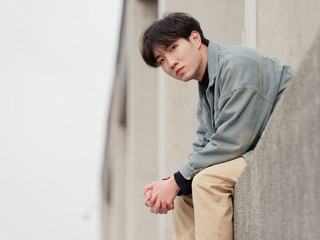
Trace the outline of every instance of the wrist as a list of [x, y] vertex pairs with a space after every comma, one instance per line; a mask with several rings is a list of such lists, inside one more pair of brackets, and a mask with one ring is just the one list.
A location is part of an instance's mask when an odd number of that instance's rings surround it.
[[180, 188], [177, 183], [175, 179], [174, 175], [172, 176], [168, 179], [171, 183], [172, 185], [175, 189], [177, 193], [180, 191]]
[[184, 195], [188, 196], [192, 194], [192, 186], [191, 188], [192, 183], [192, 179], [188, 180], [184, 178], [184, 177], [179, 170], [178, 172], [174, 173], [174, 177], [176, 182], [180, 189], [180, 191], [178, 195]]

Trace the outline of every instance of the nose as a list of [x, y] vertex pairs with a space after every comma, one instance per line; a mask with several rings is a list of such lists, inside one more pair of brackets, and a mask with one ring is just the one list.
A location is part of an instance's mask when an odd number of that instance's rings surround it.
[[175, 67], [178, 63], [178, 61], [176, 57], [172, 56], [168, 56], [167, 58], [168, 64], [170, 68], [174, 69]]

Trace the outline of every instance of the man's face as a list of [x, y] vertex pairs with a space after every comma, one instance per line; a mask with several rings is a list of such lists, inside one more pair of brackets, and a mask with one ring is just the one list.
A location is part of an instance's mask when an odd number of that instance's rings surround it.
[[200, 52], [201, 40], [200, 36], [194, 37], [193, 32], [189, 38], [189, 42], [185, 39], [181, 38], [177, 40], [167, 48], [156, 47], [153, 52], [155, 57], [157, 61], [165, 72], [172, 77], [178, 80], [186, 82], [192, 79], [201, 80], [203, 74], [201, 71], [201, 66], [203, 63], [203, 59]]

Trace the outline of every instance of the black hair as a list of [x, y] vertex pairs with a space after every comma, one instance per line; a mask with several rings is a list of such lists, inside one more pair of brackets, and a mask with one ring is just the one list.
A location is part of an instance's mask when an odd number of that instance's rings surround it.
[[140, 51], [143, 58], [147, 65], [154, 67], [158, 67], [159, 65], [154, 56], [153, 51], [155, 47], [162, 47], [166, 48], [180, 38], [187, 39], [185, 40], [189, 41], [189, 37], [192, 31], [197, 31], [200, 35], [202, 43], [208, 46], [209, 42], [204, 36], [201, 28], [199, 22], [190, 15], [186, 13], [180, 12], [173, 12], [175, 13], [164, 14], [162, 19], [156, 21], [148, 27], [142, 35], [140, 43]]

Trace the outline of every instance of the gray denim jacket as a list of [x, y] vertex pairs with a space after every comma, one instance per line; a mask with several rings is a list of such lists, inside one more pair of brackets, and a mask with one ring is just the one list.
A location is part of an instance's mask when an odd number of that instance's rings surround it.
[[251, 154], [264, 129], [277, 102], [294, 74], [294, 70], [273, 57], [267, 55], [256, 50], [241, 46], [220, 45], [211, 40], [208, 47], [208, 66], [209, 82], [207, 90], [203, 89], [199, 86], [199, 99], [197, 113], [199, 125], [197, 132], [198, 139], [193, 143], [193, 152], [189, 155], [188, 159], [179, 170], [184, 178], [188, 180], [192, 179], [196, 173], [211, 165], [234, 159], [242, 155], [247, 159]]

